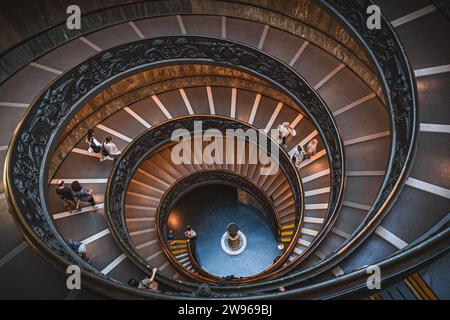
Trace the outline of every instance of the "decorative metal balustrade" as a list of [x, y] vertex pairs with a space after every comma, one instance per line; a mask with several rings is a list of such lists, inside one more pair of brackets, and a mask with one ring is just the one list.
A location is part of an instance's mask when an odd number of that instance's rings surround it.
[[[58, 136], [76, 110], [108, 85], [129, 75], [156, 66], [194, 62], [210, 63], [243, 70], [263, 79], [291, 97], [314, 124], [323, 138], [330, 159], [332, 183], [330, 198], [330, 216], [335, 216], [340, 205], [344, 181], [343, 148], [335, 123], [327, 107], [310, 86], [294, 71], [283, 63], [246, 46], [219, 39], [203, 37], [184, 37], [165, 37], [143, 40], [113, 48], [95, 56], [61, 76], [56, 80], [30, 105], [12, 140], [7, 156], [5, 170], [6, 192], [10, 207], [20, 229], [27, 240], [32, 243], [38, 252], [63, 269], [70, 264], [79, 264], [88, 279], [87, 283], [101, 281], [105, 288], [109, 286], [106, 277], [77, 257], [64, 242], [54, 226], [46, 205], [45, 187], [47, 178], [48, 159], [56, 145]], [[115, 294], [97, 284], [96, 287], [105, 294]], [[155, 296], [159, 296], [156, 292], [151, 294]]]
[[[151, 274], [152, 266], [139, 253], [133, 244], [126, 227], [125, 216], [125, 203], [128, 187], [135, 173], [146, 159], [173, 143], [172, 136], [175, 130], [181, 129], [192, 134], [203, 134], [208, 130], [213, 129], [228, 137], [231, 131], [241, 129], [245, 131], [249, 129], [258, 129], [240, 121], [220, 116], [194, 115], [171, 119], [151, 128], [136, 138], [124, 151], [112, 170], [106, 194], [105, 205], [106, 216], [113, 235], [117, 243], [133, 262], [145, 272]], [[263, 206], [265, 210], [274, 220], [274, 231], [278, 232], [280, 226], [275, 207], [264, 191], [247, 178], [225, 170], [208, 170], [193, 173], [173, 183], [160, 200], [156, 213], [156, 229], [166, 257], [176, 266], [177, 262], [171, 254], [163, 235], [167, 233], [166, 226], [168, 216], [172, 207], [179, 198], [193, 187], [207, 183], [218, 182], [235, 186], [243, 189], [255, 196]], [[267, 269], [255, 276], [242, 278], [231, 283], [247, 283], [253, 281], [259, 281], [285, 262], [294, 248], [299, 235], [304, 211], [303, 190], [299, 175], [288, 154], [278, 144], [265, 134], [260, 134], [258, 141], [250, 141], [247, 136], [245, 143], [253, 143], [257, 149], [266, 153], [269, 158], [275, 153], [273, 148], [277, 148], [278, 160], [273, 156], [273, 160], [278, 161], [279, 168], [288, 182], [294, 197], [295, 219], [296, 231], [290, 244], [277, 261]], [[179, 266], [178, 270], [193, 279], [202, 282], [223, 282], [220, 277], [205, 277], [200, 274], [188, 273]], [[201, 122], [201, 132], [197, 132], [195, 122]], [[187, 286], [197, 286], [194, 284], [186, 283]], [[164, 279], [168, 284], [171, 279]], [[178, 279], [176, 283], [181, 283]]]
[[[329, 213], [330, 226], [340, 205], [345, 176], [343, 148], [335, 124], [325, 105], [309, 86], [291, 69], [280, 62], [264, 55], [256, 50], [223, 40], [199, 37], [167, 37], [145, 40], [117, 47], [97, 55], [57, 79], [30, 107], [15, 134], [6, 158], [5, 179], [6, 192], [12, 213], [24, 236], [44, 256], [61, 269], [74, 262], [82, 267], [86, 282], [101, 292], [115, 297], [192, 298], [209, 296], [243, 298], [252, 293], [259, 293], [259, 298], [290, 297], [339, 297], [345, 288], [345, 295], [360, 290], [366, 278], [365, 270], [356, 270], [327, 283], [305, 285], [301, 288], [282, 293], [269, 292], [283, 286], [296, 285], [332, 268], [347, 257], [370, 236], [394, 203], [410, 170], [415, 150], [417, 131], [417, 96], [413, 75], [403, 49], [387, 19], [383, 17], [381, 30], [367, 30], [366, 25], [366, 9], [373, 2], [365, 0], [346, 1], [342, 0], [317, 0], [322, 7], [346, 25], [349, 31], [362, 45], [375, 66], [383, 85], [391, 124], [391, 155], [383, 184], [364, 222], [352, 235], [337, 252], [331, 254], [319, 264], [307, 270], [244, 287], [225, 287], [216, 292], [202, 286], [196, 289], [180, 284], [179, 288], [194, 292], [190, 294], [141, 292], [111, 281], [73, 254], [56, 231], [47, 210], [44, 188], [46, 179], [46, 162], [61, 129], [76, 109], [105, 86], [131, 73], [157, 65], [175, 63], [187, 63], [191, 60], [222, 65], [244, 70], [262, 78], [293, 97], [316, 126], [324, 140], [330, 160], [332, 181], [330, 201], [333, 205]], [[447, 222], [440, 229], [385, 260], [379, 264], [391, 272], [386, 273], [385, 279], [393, 278], [420, 266], [438, 255], [448, 251], [449, 227]], [[230, 292], [242, 289], [242, 295]]]

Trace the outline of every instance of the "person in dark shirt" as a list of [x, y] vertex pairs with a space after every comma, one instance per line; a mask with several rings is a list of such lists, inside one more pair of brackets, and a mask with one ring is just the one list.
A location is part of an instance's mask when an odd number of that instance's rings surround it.
[[76, 210], [81, 210], [80, 207], [80, 203], [83, 202], [89, 202], [93, 207], [93, 211], [94, 213], [98, 211], [98, 206], [97, 208], [96, 203], [92, 194], [93, 190], [91, 189], [88, 190], [82, 187], [80, 183], [76, 180], [72, 182], [71, 186], [72, 196], [74, 197], [76, 204]]
[[64, 181], [60, 179], [60, 180], [57, 181], [57, 187], [56, 192], [59, 197], [64, 201], [65, 207], [67, 209], [71, 212], [76, 208], [76, 203], [74, 197], [73, 197], [71, 188], [65, 185]]

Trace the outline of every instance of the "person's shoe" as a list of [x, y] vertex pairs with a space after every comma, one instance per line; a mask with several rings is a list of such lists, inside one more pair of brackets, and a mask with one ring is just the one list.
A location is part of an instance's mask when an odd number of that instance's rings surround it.
[[98, 207], [96, 206], [94, 206], [94, 210], [91, 212], [96, 213], [98, 212]]

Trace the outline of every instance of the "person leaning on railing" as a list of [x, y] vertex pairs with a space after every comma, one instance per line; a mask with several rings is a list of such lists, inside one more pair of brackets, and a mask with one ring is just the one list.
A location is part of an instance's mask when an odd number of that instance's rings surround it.
[[156, 274], [157, 270], [157, 268], [156, 267], [152, 269], [152, 274], [150, 278], [146, 278], [140, 281], [137, 281], [137, 280], [133, 278], [128, 281], [128, 284], [133, 287], [140, 289], [144, 289], [152, 291], [157, 291], [159, 286], [158, 282], [155, 281]]

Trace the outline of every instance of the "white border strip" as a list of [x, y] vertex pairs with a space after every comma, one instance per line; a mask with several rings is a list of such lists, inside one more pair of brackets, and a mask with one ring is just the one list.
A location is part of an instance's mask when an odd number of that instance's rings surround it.
[[248, 122], [253, 125], [259, 105], [261, 98], [261, 94], [257, 93], [253, 104], [251, 113], [249, 117], [249, 121]]
[[29, 65], [35, 68], [36, 68], [52, 73], [57, 75], [61, 75], [63, 72], [57, 69], [40, 64], [33, 62], [32, 61]]
[[317, 236], [318, 232], [318, 231], [306, 228], [301, 228], [301, 233], [306, 235], [313, 236], [313, 237]]
[[118, 257], [106, 267], [100, 272], [105, 275], [109, 274], [114, 268], [115, 268], [123, 261], [125, 260], [127, 256], [124, 254], [122, 254]]
[[376, 229], [375, 233], [382, 238], [394, 246], [398, 249], [402, 249], [408, 245], [407, 243], [386, 229], [382, 226], [380, 226]]
[[221, 36], [224, 40], [227, 36], [227, 25], [226, 16], [222, 16], [221, 19]]
[[103, 51], [102, 50], [101, 48], [94, 44], [90, 41], [84, 37], [79, 37], [78, 39], [80, 40], [93, 49], [99, 52]]
[[124, 110], [139, 122], [145, 127], [150, 129], [151, 125], [135, 112], [131, 109], [129, 107], [125, 107]]
[[450, 133], [450, 125], [435, 124], [425, 123], [421, 123], [420, 126], [420, 131], [423, 132], [442, 133]]
[[305, 183], [309, 182], [324, 176], [328, 175], [330, 173], [330, 169], [326, 169], [306, 177], [302, 178], [302, 182]]
[[191, 105], [186, 93], [184, 89], [182, 88], [180, 88], [179, 91], [181, 95], [187, 109], [190, 115], [193, 115], [194, 113], [194, 112]]
[[437, 9], [434, 5], [429, 5], [421, 9], [417, 10], [395, 20], [391, 21], [391, 25], [394, 27], [397, 27], [412, 21], [418, 18], [433, 12]]
[[87, 245], [111, 233], [109, 229], [105, 229], [101, 231], [81, 241], [83, 243], [86, 245]]
[[52, 179], [50, 183], [51, 184], [57, 184], [57, 181], [61, 179], [65, 181], [64, 182], [69, 184], [73, 182], [73, 181], [77, 181], [82, 184], [86, 183], [89, 184], [105, 184], [109, 181], [108, 180], [107, 178], [89, 178], [85, 179], [81, 178], [80, 179], [74, 178], [59, 178], [57, 179]]
[[368, 211], [370, 210], [370, 206], [368, 205], [358, 203], [349, 201], [343, 201], [342, 205], [348, 207], [356, 209]]
[[347, 171], [347, 175], [348, 177], [355, 176], [383, 176], [385, 175], [385, 171]]
[[328, 193], [330, 192], [330, 187], [326, 187], [324, 188], [316, 189], [308, 191], [305, 192], [304, 195], [306, 197], [318, 195]]
[[[78, 215], [84, 213], [88, 212], [92, 212], [94, 210], [93, 206], [83, 207], [80, 211], [77, 211], [72, 213], [68, 211], [63, 212], [55, 214], [52, 216], [54, 220], [56, 220], [64, 218]], [[98, 209], [103, 209], [104, 207], [104, 203], [102, 203], [96, 205]]]
[[426, 68], [414, 70], [414, 73], [416, 78], [420, 77], [433, 75], [443, 73], [450, 72], [450, 63], [449, 65], [445, 65], [433, 67]]
[[350, 237], [351, 235], [341, 230], [336, 228], [332, 228], [331, 231], [333, 233], [345, 239], [351, 238]]
[[151, 233], [155, 231], [155, 228], [149, 228], [145, 229], [136, 231], [130, 232], [129, 233], [130, 236], [143, 235], [141, 234]]
[[360, 105], [367, 101], [371, 100], [371, 99], [376, 97], [376, 95], [375, 93], [371, 93], [367, 95], [345, 106], [333, 112], [333, 116], [335, 116], [335, 117], [341, 114], [354, 108], [355, 107]]
[[304, 117], [303, 114], [299, 113], [296, 118], [292, 121], [291, 125], [291, 129], [292, 128], [294, 129], [300, 122]]
[[344, 68], [345, 68], [345, 65], [342, 63], [340, 64], [328, 74], [320, 81], [314, 86], [314, 89], [317, 90], [319, 89], [332, 78], [340, 71]]
[[182, 34], [185, 35], [187, 34], [186, 29], [183, 22], [181, 15], [176, 15], [177, 20], [178, 24], [179, 27]]
[[28, 108], [29, 106], [29, 104], [27, 103], [22, 103], [8, 102], [4, 102], [0, 101], [0, 107], [6, 107], [23, 108]]
[[213, 97], [212, 90], [211, 86], [206, 86], [206, 88], [208, 100], [210, 112], [213, 115], [217, 114], [215, 112], [214, 98], [213, 100]]
[[305, 204], [305, 210], [323, 210], [328, 208], [328, 203], [320, 203], [316, 204]]
[[257, 49], [261, 50], [264, 44], [267, 34], [269, 30], [269, 25], [265, 25], [263, 30], [259, 41]]
[[144, 39], [145, 37], [141, 30], [138, 28], [134, 22], [135, 21], [129, 21], [128, 23], [131, 28], [133, 29], [140, 39]]
[[390, 135], [390, 131], [385, 131], [381, 132], [373, 134], [360, 137], [351, 139], [344, 141], [344, 146], [348, 146], [360, 143], [369, 141], [374, 140], [385, 137]]
[[73, 148], [71, 151], [71, 152], [88, 156], [98, 158], [102, 157], [101, 156], [101, 155], [97, 153], [91, 153], [86, 150], [77, 148]]
[[5, 265], [9, 262], [24, 250], [28, 246], [26, 242], [24, 241], [5, 255], [5, 256], [0, 259], [0, 268]]
[[102, 124], [99, 124], [95, 127], [102, 130], [125, 141], [127, 142], [131, 142], [132, 140], [131, 138], [110, 128]]
[[283, 106], [283, 102], [278, 102], [278, 103], [273, 113], [266, 126], [264, 130], [265, 133], [268, 133], [272, 126], [274, 122], [278, 116]]
[[305, 40], [289, 63], [289, 67], [290, 66], [292, 67], [297, 61], [306, 48], [309, 44], [309, 41]]
[[304, 221], [302, 222], [307, 223], [318, 224], [322, 224], [324, 223], [324, 219], [323, 218], [311, 217], [304, 217]]
[[[136, 245], [136, 249], [140, 250], [141, 249], [152, 245], [153, 244], [157, 243], [158, 241], [158, 239], [153, 239], [155, 240], [152, 240], [148, 242], [146, 242], [137, 246]], [[128, 219], [127, 220], [128, 222]]]
[[230, 117], [235, 118], [236, 114], [236, 110], [237, 94], [237, 90], [236, 88], [232, 88], [231, 95], [231, 104], [230, 109], [231, 109], [230, 113]]
[[423, 191], [443, 197], [447, 199], [450, 199], [450, 190], [424, 181], [410, 177], [405, 182], [406, 185], [419, 190]]
[[165, 115], [168, 118], [166, 119], [171, 119], [173, 118], [169, 111], [168, 111], [160, 100], [156, 95], [152, 95], [151, 97], [153, 100], [157, 105], [160, 109]]

